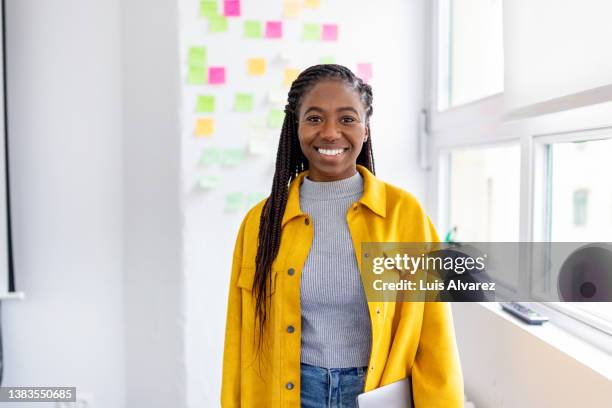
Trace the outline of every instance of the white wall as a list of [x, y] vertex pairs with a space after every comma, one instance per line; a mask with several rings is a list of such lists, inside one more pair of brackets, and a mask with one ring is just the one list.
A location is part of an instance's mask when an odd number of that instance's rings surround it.
[[[231, 191], [270, 192], [276, 146], [266, 156], [249, 156], [241, 166], [230, 169], [203, 169], [196, 164], [203, 149], [212, 146], [224, 148], [244, 146], [250, 134], [255, 131], [269, 108], [265, 100], [268, 91], [280, 85], [285, 64], [279, 57], [280, 50], [290, 50], [295, 56], [286, 65], [302, 69], [317, 63], [320, 56], [336, 55], [336, 62], [355, 70], [355, 62], [373, 62], [374, 114], [372, 118], [372, 136], [377, 174], [385, 180], [407, 189], [424, 201], [424, 178], [416, 159], [417, 115], [424, 102], [425, 0], [406, 1], [398, 0], [382, 3], [363, 0], [323, 1], [320, 11], [305, 10], [297, 20], [284, 20], [284, 40], [242, 40], [242, 19], [249, 18], [263, 21], [278, 19], [282, 16], [282, 2], [242, 2], [242, 18], [229, 18], [229, 31], [225, 33], [208, 33], [206, 20], [197, 18], [199, 0], [185, 0], [180, 2], [182, 102], [182, 186], [185, 203], [185, 262], [187, 297], [187, 327], [186, 344], [188, 403], [190, 407], [218, 406], [219, 402], [223, 346], [231, 255], [239, 224], [245, 212], [224, 213], [224, 193]], [[186, 58], [189, 46], [207, 46], [209, 65], [227, 66], [227, 84], [222, 86], [186, 85]], [[195, 99], [197, 94], [212, 94], [217, 95], [216, 132], [210, 139], [196, 138], [193, 133], [195, 119]], [[339, 43], [306, 44], [299, 42], [303, 22], [339, 23]], [[255, 92], [256, 108], [252, 115], [232, 112], [233, 94], [242, 90]], [[265, 56], [269, 61], [266, 78], [249, 78], [245, 75], [247, 57]], [[196, 187], [198, 176], [216, 171], [224, 177], [223, 184], [217, 191], [201, 192]]]
[[[155, 408], [184, 407], [186, 366], [184, 347], [185, 340], [183, 242], [182, 196], [180, 190], [180, 153], [178, 47], [178, 33], [177, 2], [173, 0], [161, 0], [153, 3], [146, 0], [123, 0], [121, 5], [124, 123], [124, 198], [125, 276], [126, 406]], [[199, 366], [199, 360], [190, 362]]]
[[[122, 250], [122, 178], [121, 95], [119, 47], [119, 1], [35, 0], [6, 0], [6, 7], [10, 162], [16, 284], [26, 297], [24, 301], [3, 301], [2, 310], [5, 365], [3, 386], [47, 385], [76, 386], [79, 391], [93, 393], [95, 407], [124, 407], [124, 348]], [[40, 408], [52, 405], [40, 402]]]

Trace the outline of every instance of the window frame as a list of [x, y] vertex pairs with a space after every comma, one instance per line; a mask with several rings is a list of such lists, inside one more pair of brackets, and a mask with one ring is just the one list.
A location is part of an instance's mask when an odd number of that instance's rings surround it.
[[[603, 102], [600, 94], [582, 94], [564, 96], [562, 105], [553, 100], [543, 104], [559, 109], [538, 110], [538, 106], [521, 108], [525, 113], [504, 111], [504, 93], [496, 94], [464, 105], [454, 106], [438, 112], [438, 60], [440, 53], [438, 49], [438, 20], [439, 0], [433, 0], [429, 7], [430, 30], [427, 37], [429, 53], [427, 63], [427, 79], [428, 91], [425, 98], [428, 111], [427, 139], [430, 168], [427, 174], [426, 204], [439, 230], [446, 231], [450, 228], [448, 217], [449, 179], [449, 153], [455, 149], [468, 147], [489, 146], [501, 143], [520, 143], [520, 153], [519, 242], [546, 241], [542, 224], [547, 216], [540, 211], [544, 202], [541, 193], [546, 181], [545, 145], [558, 142], [581, 141], [601, 139], [603, 135], [612, 136], [612, 97]], [[530, 302], [531, 306], [549, 317], [552, 323], [607, 352], [612, 353], [612, 333], [607, 323], [603, 324], [597, 317], [565, 304]], [[522, 278], [517, 289], [525, 293], [531, 293], [530, 282]]]

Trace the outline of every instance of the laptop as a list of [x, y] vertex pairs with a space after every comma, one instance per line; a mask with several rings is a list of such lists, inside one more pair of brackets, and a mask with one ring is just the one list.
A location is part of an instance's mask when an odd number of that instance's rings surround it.
[[414, 406], [412, 396], [412, 386], [410, 377], [406, 377], [406, 378], [378, 388], [368, 392], [357, 395], [357, 406], [360, 408], [378, 408], [382, 407], [389, 408], [413, 408]]

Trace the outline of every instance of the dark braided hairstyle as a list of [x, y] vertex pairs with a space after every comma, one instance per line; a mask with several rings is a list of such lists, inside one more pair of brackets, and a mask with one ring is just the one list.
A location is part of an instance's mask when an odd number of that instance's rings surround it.
[[373, 98], [371, 86], [365, 83], [350, 70], [342, 65], [330, 64], [322, 64], [312, 66], [302, 71], [292, 84], [288, 94], [287, 103], [284, 110], [285, 115], [277, 151], [276, 164], [271, 193], [263, 208], [261, 215], [256, 260], [256, 269], [252, 290], [256, 300], [255, 311], [259, 329], [258, 334], [258, 353], [261, 347], [267, 314], [268, 288], [271, 283], [271, 266], [278, 253], [281, 237], [281, 224], [285, 209], [288, 196], [288, 187], [291, 181], [301, 172], [309, 168], [309, 164], [300, 147], [298, 136], [298, 118], [301, 101], [305, 94], [320, 81], [329, 79], [342, 81], [353, 89], [360, 95], [366, 114], [366, 127], [368, 136], [357, 159], [357, 163], [367, 168], [374, 174], [375, 172], [369, 121], [373, 111], [372, 102]]

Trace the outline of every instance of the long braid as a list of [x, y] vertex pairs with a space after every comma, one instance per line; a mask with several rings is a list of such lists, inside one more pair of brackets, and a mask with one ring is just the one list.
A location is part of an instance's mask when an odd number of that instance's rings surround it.
[[268, 291], [271, 286], [271, 266], [279, 251], [281, 239], [281, 225], [287, 201], [289, 184], [301, 172], [309, 168], [307, 159], [301, 150], [298, 135], [298, 117], [301, 100], [306, 93], [320, 81], [326, 79], [338, 79], [355, 89], [361, 97], [366, 113], [366, 124], [368, 137], [357, 159], [357, 163], [367, 168], [375, 174], [369, 119], [373, 113], [371, 88], [346, 67], [334, 64], [322, 64], [312, 66], [301, 72], [293, 82], [289, 91], [285, 111], [285, 116], [278, 146], [275, 170], [271, 192], [262, 210], [259, 229], [255, 276], [252, 290], [256, 299], [255, 309], [258, 337], [258, 355], [261, 349], [268, 309]]

